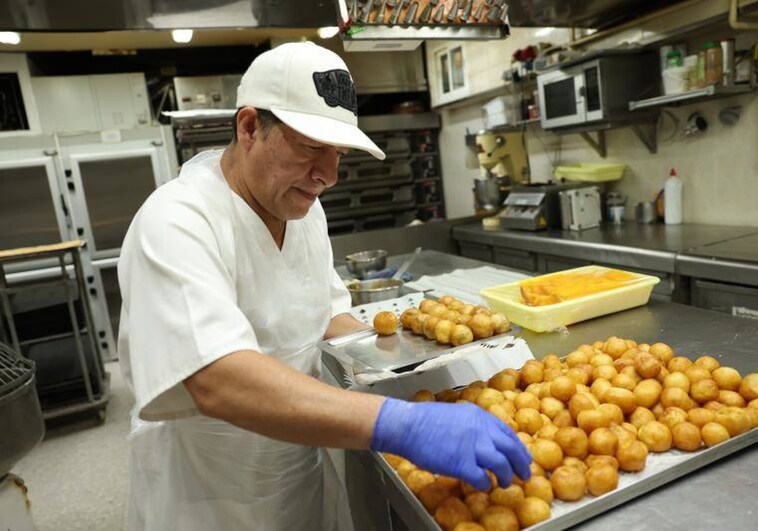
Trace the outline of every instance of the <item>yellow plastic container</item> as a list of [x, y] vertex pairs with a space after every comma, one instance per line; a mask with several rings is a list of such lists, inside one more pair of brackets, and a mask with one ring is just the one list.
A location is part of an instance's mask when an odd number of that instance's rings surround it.
[[623, 164], [595, 163], [581, 163], [575, 165], [557, 166], [554, 171], [555, 178], [563, 178], [574, 181], [593, 182], [601, 182], [612, 181], [621, 179], [627, 166]]
[[[520, 288], [520, 281], [483, 289], [479, 292], [493, 310], [504, 314], [513, 322], [523, 327], [536, 332], [545, 332], [554, 331], [568, 325], [635, 307], [645, 305], [648, 301], [654, 286], [661, 281], [658, 277], [627, 272], [637, 278], [624, 286], [554, 304], [543, 306], [530, 306], [523, 303]], [[600, 266], [591, 265], [534, 278], [547, 278], [556, 275], [574, 272], [581, 273], [601, 273], [610, 269]]]

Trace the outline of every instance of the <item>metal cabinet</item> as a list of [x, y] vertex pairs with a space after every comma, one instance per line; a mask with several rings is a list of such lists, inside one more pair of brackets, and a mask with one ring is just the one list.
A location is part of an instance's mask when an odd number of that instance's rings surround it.
[[703, 280], [695, 279], [691, 282], [692, 304], [695, 306], [739, 317], [758, 319], [758, 288]]

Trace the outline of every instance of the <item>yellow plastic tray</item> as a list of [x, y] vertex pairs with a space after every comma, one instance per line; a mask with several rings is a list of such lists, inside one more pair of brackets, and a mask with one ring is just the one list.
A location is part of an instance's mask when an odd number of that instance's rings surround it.
[[[493, 310], [503, 313], [513, 322], [532, 331], [541, 332], [553, 331], [565, 326], [586, 320], [635, 307], [645, 305], [648, 301], [654, 286], [661, 281], [658, 277], [626, 272], [638, 278], [627, 285], [563, 302], [545, 306], [529, 306], [523, 303], [520, 288], [520, 281], [483, 289], [479, 292]], [[592, 265], [534, 278], [548, 278], [555, 275], [573, 272], [583, 273], [608, 271], [609, 268]]]
[[554, 174], [556, 178], [563, 178], [574, 181], [595, 182], [601, 182], [612, 181], [621, 179], [627, 166], [623, 164], [595, 163], [581, 163], [574, 165], [559, 166], [555, 168]]

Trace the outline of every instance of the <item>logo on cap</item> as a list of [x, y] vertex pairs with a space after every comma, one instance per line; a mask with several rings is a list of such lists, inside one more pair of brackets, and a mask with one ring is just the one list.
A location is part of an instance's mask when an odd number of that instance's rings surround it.
[[339, 69], [336, 69], [323, 72], [313, 72], [313, 79], [318, 95], [321, 96], [330, 107], [341, 107], [352, 112], [357, 116], [357, 99], [355, 90], [355, 86], [348, 71]]

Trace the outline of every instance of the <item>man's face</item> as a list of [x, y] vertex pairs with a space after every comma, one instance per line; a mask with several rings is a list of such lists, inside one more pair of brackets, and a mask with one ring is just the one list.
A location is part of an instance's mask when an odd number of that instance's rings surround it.
[[337, 182], [337, 171], [341, 155], [347, 152], [347, 148], [340, 148], [314, 141], [282, 123], [269, 128], [267, 135], [260, 127], [255, 132], [255, 141], [247, 155], [245, 178], [246, 184], [256, 200], [269, 214], [282, 221], [299, 219], [304, 217], [319, 195]]

